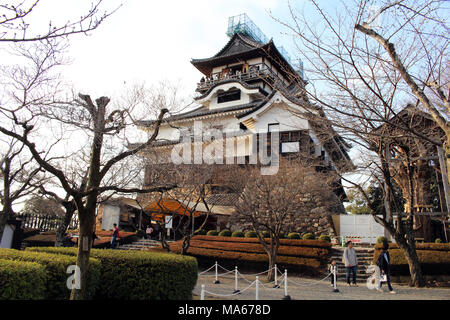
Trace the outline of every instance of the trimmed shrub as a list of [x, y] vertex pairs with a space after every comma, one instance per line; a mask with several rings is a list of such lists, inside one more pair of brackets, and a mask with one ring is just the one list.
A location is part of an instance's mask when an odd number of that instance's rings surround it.
[[288, 234], [287, 238], [290, 239], [301, 239], [300, 234], [296, 232], [292, 232]]
[[232, 234], [230, 230], [225, 230], [227, 229], [223, 230], [218, 234], [218, 236], [227, 237], [231, 237]]
[[207, 233], [207, 231], [203, 229], [201, 229], [195, 234], [202, 235], [206, 235]]
[[435, 243], [442, 243], [442, 240], [439, 238], [438, 237], [435, 241]]
[[242, 231], [234, 231], [231, 236], [234, 237], [238, 238], [242, 238], [246, 236], [245, 235]]
[[[426, 275], [442, 275], [440, 274], [449, 275], [450, 273], [450, 252], [446, 251], [424, 250], [417, 250], [417, 254], [422, 268], [423, 273]], [[389, 249], [390, 258], [391, 262], [391, 270], [394, 275], [409, 275], [409, 267], [405, 256], [402, 250], [398, 249]], [[374, 263], [375, 263], [381, 251], [382, 250], [374, 250]]]
[[[212, 241], [199, 240], [192, 238], [190, 244], [187, 254], [191, 253], [191, 248], [216, 249], [226, 251], [234, 251], [250, 253], [260, 253], [262, 254], [266, 253], [263, 247], [259, 242], [251, 243], [240, 242]], [[325, 248], [301, 246], [290, 246], [280, 245], [278, 252], [279, 255], [302, 257], [326, 258], [330, 252], [329, 248]], [[176, 252], [181, 252], [181, 242], [177, 242], [173, 245], [171, 245], [171, 249]]]
[[[416, 249], [419, 250], [426, 250], [445, 251], [450, 251], [450, 243], [417, 243], [416, 245]], [[389, 249], [399, 249], [399, 247], [397, 243], [389, 243]], [[381, 250], [383, 246], [381, 245], [383, 244], [376, 244], [374, 248], [378, 250]]]
[[[289, 239], [280, 239], [280, 245], [287, 246], [296, 246], [313, 247], [317, 247], [330, 249], [332, 247], [331, 243], [327, 242], [328, 241], [313, 240]], [[211, 236], [199, 236], [195, 235], [197, 236], [192, 237], [192, 240], [206, 240], [213, 243], [218, 242], [227, 242], [250, 243], [259, 243], [259, 239], [255, 238], [246, 238], [248, 237], [240, 238], [229, 237]], [[266, 243], [270, 243], [270, 239], [266, 239]]]
[[218, 236], [218, 232], [215, 230], [211, 230], [207, 232], [207, 235], [210, 236]]
[[[92, 249], [90, 255], [100, 260], [101, 264], [100, 284], [95, 298], [103, 299], [164, 300], [169, 300], [192, 299], [192, 291], [196, 285], [198, 268], [196, 259], [192, 257], [178, 255], [174, 254], [136, 251], [101, 249]], [[37, 248], [27, 248], [27, 251], [40, 251], [58, 253], [62, 255], [76, 255], [78, 248], [71, 248], [39, 247]]]
[[270, 238], [270, 232], [265, 230], [266, 231], [262, 231], [261, 234], [261, 236], [264, 238]]
[[46, 283], [46, 274], [44, 266], [34, 262], [29, 262], [0, 259], [0, 300], [18, 300], [20, 299], [33, 300], [45, 299]]
[[330, 236], [326, 235], [320, 235], [318, 239], [319, 240], [321, 240], [326, 241], [331, 243], [331, 239]]
[[377, 244], [379, 244], [388, 243], [388, 239], [386, 237], [382, 236], [381, 236], [377, 238], [376, 243]]
[[254, 231], [247, 231], [245, 234], [245, 238], [257, 238], [257, 233]]
[[[196, 236], [191, 239], [190, 246], [187, 253], [196, 257], [202, 263], [209, 264], [215, 261], [223, 260], [224, 263], [231, 263], [235, 264], [238, 261], [247, 266], [252, 263], [259, 264], [264, 264], [268, 262], [268, 256], [259, 240], [255, 238], [212, 237], [205, 236]], [[305, 272], [309, 274], [318, 274], [325, 266], [329, 258], [331, 251], [331, 243], [320, 240], [297, 240], [281, 239], [276, 263], [295, 267], [296, 272]], [[181, 251], [182, 241], [177, 241], [170, 244], [171, 250], [175, 252]], [[264, 239], [269, 243], [271, 239]]]
[[[0, 249], [0, 259], [30, 262], [34, 262], [44, 266], [47, 277], [45, 299], [58, 300], [68, 299], [70, 296], [70, 290], [68, 289], [66, 284], [69, 274], [66, 273], [68, 266], [72, 265], [76, 265], [76, 257], [74, 256], [53, 254], [42, 252], [21, 251], [12, 249]], [[92, 299], [97, 288], [98, 282], [100, 275], [100, 261], [95, 258], [90, 259], [90, 264], [88, 280], [88, 288], [86, 294], [86, 299]], [[68, 249], [73, 249], [77, 250], [77, 248], [65, 248]]]
[[305, 233], [302, 237], [303, 240], [314, 240], [315, 238], [315, 236], [311, 233]]

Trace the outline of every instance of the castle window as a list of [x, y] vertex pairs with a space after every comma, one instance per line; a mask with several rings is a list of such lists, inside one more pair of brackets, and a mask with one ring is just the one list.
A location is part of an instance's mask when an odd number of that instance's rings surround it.
[[219, 103], [223, 103], [232, 101], [236, 101], [241, 99], [241, 91], [239, 90], [232, 90], [234, 91], [229, 91], [221, 93], [218, 94], [217, 101]]

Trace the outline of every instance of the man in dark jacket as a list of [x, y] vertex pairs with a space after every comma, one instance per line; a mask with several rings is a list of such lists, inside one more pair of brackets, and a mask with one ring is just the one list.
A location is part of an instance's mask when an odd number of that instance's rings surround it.
[[[385, 275], [386, 276], [386, 280], [390, 293], [394, 294], [396, 293], [393, 289], [390, 282], [390, 258], [388, 250], [389, 245], [386, 241], [383, 245], [382, 251], [379, 256], [377, 260], [377, 265], [380, 269], [381, 276]], [[380, 281], [378, 286], [377, 291], [382, 292], [384, 291], [381, 289], [382, 283], [382, 281]]]

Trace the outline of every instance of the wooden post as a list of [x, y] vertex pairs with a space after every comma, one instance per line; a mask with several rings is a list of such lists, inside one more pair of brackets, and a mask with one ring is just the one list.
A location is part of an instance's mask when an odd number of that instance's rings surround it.
[[450, 188], [448, 182], [448, 174], [446, 166], [446, 164], [444, 156], [444, 152], [442, 148], [438, 146], [437, 148], [439, 160], [440, 170], [441, 168], [442, 181], [444, 189], [445, 200], [446, 204], [446, 214], [444, 214], [445, 209], [441, 208], [443, 212], [444, 234], [445, 232], [446, 241], [448, 242], [447, 236], [446, 223], [447, 217], [450, 211]]

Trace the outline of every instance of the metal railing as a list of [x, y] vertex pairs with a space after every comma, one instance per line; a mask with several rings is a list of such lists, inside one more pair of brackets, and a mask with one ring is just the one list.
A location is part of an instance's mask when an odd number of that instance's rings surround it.
[[284, 82], [281, 77], [278, 76], [269, 66], [264, 63], [255, 64], [249, 65], [247, 72], [239, 71], [239, 70], [229, 73], [217, 72], [212, 74], [210, 78], [205, 79], [205, 81], [202, 81], [197, 84], [197, 90], [204, 90], [208, 89], [218, 83], [229, 80], [238, 80], [247, 81], [257, 79], [271, 78], [273, 80], [277, 80], [284, 84]]

